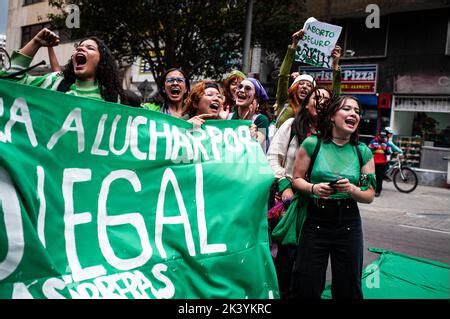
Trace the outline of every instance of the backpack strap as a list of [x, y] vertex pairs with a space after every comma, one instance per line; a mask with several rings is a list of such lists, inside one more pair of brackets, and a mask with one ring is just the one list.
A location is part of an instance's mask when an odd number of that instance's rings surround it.
[[356, 151], [358, 158], [360, 166], [360, 170], [364, 165], [363, 160], [361, 152], [359, 148], [359, 145], [357, 145], [355, 146], [356, 150]]
[[318, 138], [317, 143], [316, 145], [313, 153], [311, 159], [306, 176], [306, 179], [309, 180], [310, 180], [311, 173], [316, 159], [319, 151], [320, 150], [321, 142], [322, 142], [320, 138]]

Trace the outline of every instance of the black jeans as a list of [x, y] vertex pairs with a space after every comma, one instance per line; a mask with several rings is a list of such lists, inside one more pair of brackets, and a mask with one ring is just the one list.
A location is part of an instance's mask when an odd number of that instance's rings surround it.
[[332, 287], [331, 291], [333, 299], [362, 299], [361, 281], [363, 258], [363, 241], [361, 220], [356, 202], [351, 200], [343, 201], [328, 200], [323, 203], [311, 200], [309, 204], [307, 218], [303, 226], [302, 233], [296, 256], [293, 272], [292, 285], [293, 299], [320, 299], [325, 287], [327, 265], [329, 256], [331, 258], [332, 276]]
[[384, 176], [387, 168], [387, 164], [375, 164], [376, 183], [376, 193], [381, 193]]
[[276, 270], [279, 287], [280, 295], [280, 299], [289, 299], [291, 298], [289, 290], [291, 285], [291, 280], [293, 267], [297, 250], [297, 245], [284, 245], [278, 244], [278, 252], [274, 262]]

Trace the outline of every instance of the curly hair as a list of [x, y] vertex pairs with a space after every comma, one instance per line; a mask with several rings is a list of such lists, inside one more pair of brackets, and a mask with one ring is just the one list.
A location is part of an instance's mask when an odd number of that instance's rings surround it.
[[220, 87], [216, 82], [206, 80], [198, 83], [194, 85], [187, 98], [186, 99], [185, 107], [183, 113], [183, 115], [188, 114], [190, 119], [191, 118], [195, 116], [198, 109], [194, 105], [198, 104], [201, 98], [204, 94], [206, 89], [209, 88], [213, 88], [217, 89], [221, 94], [223, 92], [222, 91]]
[[[349, 99], [353, 100], [357, 103], [360, 110], [362, 109], [359, 100], [354, 96], [344, 96], [333, 96], [330, 100], [327, 108], [322, 111], [324, 112], [318, 113], [319, 117], [319, 126], [318, 124], [319, 137], [328, 142], [332, 140], [332, 129], [334, 124], [331, 120], [332, 116], [336, 114], [342, 107], [345, 102]], [[358, 131], [359, 127], [350, 135], [350, 143], [353, 145], [357, 145], [359, 141], [359, 135]]]
[[333, 93], [327, 88], [323, 87], [316, 87], [310, 91], [301, 104], [298, 112], [297, 112], [291, 127], [292, 132], [297, 138], [299, 146], [305, 138], [311, 133], [311, 129], [314, 122], [317, 122], [311, 118], [310, 114], [307, 107], [306, 107], [311, 97], [316, 98], [316, 110], [319, 118], [321, 114], [325, 111], [329, 103], [322, 105], [320, 105], [318, 100], [319, 94], [319, 90], [324, 90], [328, 92], [331, 98]]
[[[120, 101], [124, 102], [128, 101], [123, 92], [117, 64], [111, 52], [104, 42], [95, 36], [91, 36], [84, 39], [77, 44], [79, 45], [87, 40], [94, 40], [97, 44], [100, 55], [100, 59], [96, 69], [96, 79], [99, 85], [101, 95], [105, 101], [116, 102]], [[63, 70], [64, 80], [69, 86], [74, 83], [75, 83], [76, 77], [72, 60], [71, 58]]]

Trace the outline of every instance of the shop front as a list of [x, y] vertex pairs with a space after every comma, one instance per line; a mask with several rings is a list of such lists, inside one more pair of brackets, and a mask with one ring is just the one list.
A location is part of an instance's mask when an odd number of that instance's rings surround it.
[[398, 75], [395, 80], [391, 111], [391, 126], [397, 134], [395, 140], [404, 150], [407, 162], [412, 166], [416, 167], [416, 171], [421, 175], [420, 184], [440, 186], [448, 186], [447, 182], [450, 166], [448, 162], [450, 155], [450, 80], [449, 76], [429, 75]]

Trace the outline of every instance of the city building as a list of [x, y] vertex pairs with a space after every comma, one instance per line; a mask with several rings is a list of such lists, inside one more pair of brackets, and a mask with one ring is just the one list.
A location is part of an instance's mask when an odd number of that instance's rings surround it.
[[[362, 140], [366, 142], [383, 128], [389, 126], [393, 128], [395, 135], [394, 139], [404, 150], [407, 163], [415, 168], [421, 175], [421, 183], [445, 185], [445, 177], [447, 169], [447, 159], [450, 154], [450, 3], [445, 0], [420, 0], [395, 2], [387, 0], [378, 0], [376, 5], [371, 1], [356, 0], [344, 1], [306, 0], [307, 17], [315, 17], [320, 21], [338, 25], [343, 27], [338, 43], [343, 48], [343, 57], [340, 62], [342, 69], [342, 93], [356, 95], [364, 106], [361, 128]], [[293, 71], [308, 72], [315, 76], [319, 84], [331, 85], [331, 71], [298, 63], [293, 65]], [[379, 18], [378, 25], [374, 26], [374, 17]]]
[[[48, 1], [42, 0], [9, 0], [7, 35], [6, 51], [10, 52], [19, 49], [35, 36], [43, 27], [50, 27], [49, 16], [50, 13], [56, 14], [58, 10], [48, 5]], [[53, 48], [60, 64], [65, 65], [73, 53], [74, 43], [65, 33], [60, 33], [61, 43], [57, 46]], [[32, 63], [36, 63], [43, 60], [47, 63], [43, 68], [35, 70], [35, 72], [49, 72], [50, 66], [48, 52], [45, 48], [41, 48], [35, 56]]]

